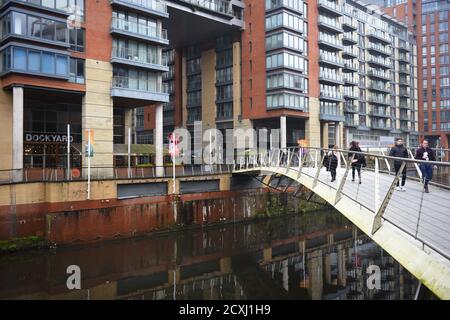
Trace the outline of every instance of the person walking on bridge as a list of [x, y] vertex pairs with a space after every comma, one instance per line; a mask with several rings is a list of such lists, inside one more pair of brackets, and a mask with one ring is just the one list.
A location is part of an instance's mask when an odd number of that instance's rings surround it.
[[[352, 180], [354, 183], [355, 179], [355, 174], [357, 170], [359, 180], [359, 184], [362, 184], [361, 173], [361, 171], [362, 167], [366, 165], [366, 160], [364, 155], [356, 153], [351, 153], [351, 151], [348, 155], [349, 161], [352, 161]], [[356, 141], [352, 141], [350, 145], [350, 149], [348, 150], [355, 152], [362, 152], [361, 148], [359, 147], [359, 143]]]
[[[404, 147], [404, 142], [402, 138], [398, 138], [397, 140], [396, 138], [396, 144], [390, 151], [390, 152], [389, 156], [397, 158], [408, 158], [408, 152], [405, 146]], [[405, 166], [401, 174], [402, 175], [401, 180], [401, 188], [400, 185], [400, 181], [397, 182], [397, 191], [401, 191], [405, 192], [406, 190], [405, 186], [406, 182], [407, 172], [407, 167]], [[396, 160], [394, 160], [394, 165], [395, 173], [398, 174], [401, 168], [403, 161], [400, 159]]]
[[326, 160], [327, 171], [330, 171], [332, 179], [331, 182], [337, 181], [336, 180], [336, 174], [339, 160], [338, 160], [340, 155], [338, 150], [338, 146], [334, 146], [332, 150], [329, 151], [327, 155]]
[[[435, 155], [433, 151], [429, 146], [429, 142], [425, 139], [422, 144], [416, 151], [415, 159], [425, 161], [436, 161]], [[421, 163], [419, 166], [422, 173], [422, 177], [424, 185], [424, 189], [425, 193], [429, 193], [429, 183], [433, 177], [433, 165], [425, 163]]]

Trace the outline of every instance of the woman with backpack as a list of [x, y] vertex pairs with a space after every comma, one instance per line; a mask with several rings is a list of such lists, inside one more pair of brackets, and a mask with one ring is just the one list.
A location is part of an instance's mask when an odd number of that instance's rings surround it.
[[[349, 159], [349, 161], [352, 161], [352, 180], [354, 183], [355, 179], [355, 174], [357, 171], [359, 179], [359, 184], [362, 184], [361, 175], [361, 168], [366, 165], [366, 160], [364, 156], [365, 155], [350, 152], [348, 155]], [[359, 143], [356, 141], [352, 141], [350, 145], [350, 151], [357, 152], [362, 152], [361, 148], [359, 147]]]

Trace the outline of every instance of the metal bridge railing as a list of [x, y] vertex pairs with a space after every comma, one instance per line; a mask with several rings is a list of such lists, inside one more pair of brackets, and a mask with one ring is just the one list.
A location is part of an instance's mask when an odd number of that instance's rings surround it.
[[[375, 153], [361, 152], [351, 152], [347, 150], [337, 150], [336, 180], [332, 181], [330, 174], [324, 166], [324, 158], [332, 149], [312, 148], [298, 148], [273, 149], [237, 158], [234, 168], [235, 172], [256, 170], [265, 171], [275, 167], [280, 174], [280, 167], [292, 176], [292, 170], [296, 173], [298, 182], [303, 174], [313, 180], [312, 190], [319, 184], [323, 184], [335, 194], [334, 206], [345, 196], [353, 200], [374, 214], [372, 233], [376, 233], [386, 221], [420, 242], [422, 246], [430, 248], [450, 259], [450, 162], [434, 162], [411, 159], [390, 157], [380, 152]], [[429, 182], [431, 194], [425, 193], [424, 182], [421, 169], [425, 166], [432, 166], [434, 179]], [[396, 191], [397, 183], [401, 184], [402, 172], [407, 168], [406, 192]], [[357, 155], [365, 157], [366, 162], [365, 166], [353, 164], [352, 160], [356, 159]], [[397, 175], [394, 171], [394, 161], [399, 161], [402, 165]], [[361, 184], [359, 183], [358, 170], [361, 169]], [[353, 170], [356, 177], [353, 182]]]
[[[22, 169], [0, 170], [0, 185], [16, 183], [53, 182], [86, 181], [88, 174], [88, 168], [72, 168], [69, 172], [64, 168], [26, 168]], [[157, 167], [156, 165], [149, 167], [135, 167], [131, 168], [123, 167], [91, 167], [90, 179], [93, 181], [104, 180], [119, 180], [159, 178], [173, 178], [174, 170], [172, 166]], [[233, 165], [185, 165], [175, 167], [175, 177], [184, 177], [201, 176], [215, 174], [232, 173]]]

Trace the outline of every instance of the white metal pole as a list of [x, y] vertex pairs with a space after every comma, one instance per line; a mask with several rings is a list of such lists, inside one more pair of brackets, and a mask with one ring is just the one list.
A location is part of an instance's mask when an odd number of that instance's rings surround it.
[[380, 199], [379, 190], [379, 163], [378, 158], [375, 158], [375, 210], [375, 214], [377, 214], [379, 207], [379, 197]]
[[90, 189], [91, 171], [91, 133], [91, 129], [89, 129], [88, 132], [88, 170], [88, 186], [87, 195], [87, 199], [90, 200]]
[[176, 192], [176, 174], [175, 170], [176, 168], [175, 164], [176, 160], [176, 153], [175, 155], [176, 147], [176, 138], [173, 134], [172, 136], [172, 154], [173, 172], [173, 194], [177, 193]]
[[67, 127], [67, 175], [66, 173], [67, 180], [70, 180], [71, 176], [70, 170], [71, 166], [70, 161], [70, 150], [71, 146], [70, 135], [70, 124], [68, 124]]
[[128, 178], [131, 178], [131, 127], [129, 127], [128, 130]]

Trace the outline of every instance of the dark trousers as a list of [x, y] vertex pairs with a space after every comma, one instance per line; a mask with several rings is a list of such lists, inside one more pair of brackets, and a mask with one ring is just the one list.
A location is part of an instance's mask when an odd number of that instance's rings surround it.
[[359, 179], [361, 179], [361, 165], [357, 164], [358, 165], [353, 165], [352, 168], [352, 179], [355, 180], [355, 174], [356, 172], [354, 171], [357, 171]]
[[423, 178], [423, 182], [426, 187], [428, 187], [429, 182], [432, 180], [433, 176], [433, 169], [432, 165], [426, 164], [420, 164], [420, 166], [419, 166], [422, 173]]
[[330, 168], [330, 172], [331, 174], [332, 180], [335, 180], [336, 178], [336, 168]]
[[[405, 164], [405, 167], [402, 173], [402, 187], [405, 186], [407, 174], [407, 168]], [[395, 162], [394, 164], [395, 172], [397, 175], [400, 170], [402, 165], [402, 162]], [[397, 184], [397, 186], [400, 186], [400, 181], [398, 181]]]

